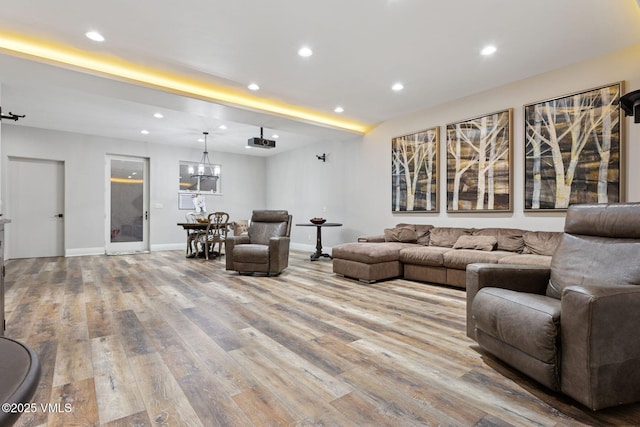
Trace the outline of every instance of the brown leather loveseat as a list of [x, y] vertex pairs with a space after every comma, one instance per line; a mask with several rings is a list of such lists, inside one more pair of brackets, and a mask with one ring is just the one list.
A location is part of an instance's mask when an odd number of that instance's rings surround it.
[[563, 236], [548, 268], [537, 266], [489, 264], [472, 264], [467, 267], [467, 335], [478, 342], [479, 346], [549, 388], [563, 393], [594, 410], [616, 405], [640, 401], [640, 202], [604, 205], [575, 205], [568, 209]]

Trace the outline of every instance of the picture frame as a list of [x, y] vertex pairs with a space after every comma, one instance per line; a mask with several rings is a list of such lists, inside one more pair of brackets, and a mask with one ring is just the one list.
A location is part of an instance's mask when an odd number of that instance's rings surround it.
[[439, 160], [440, 138], [440, 126], [430, 128], [405, 135], [392, 138], [392, 212], [397, 213], [435, 213], [439, 212]]
[[447, 212], [513, 212], [512, 187], [513, 139], [513, 110], [509, 108], [504, 110], [446, 125], [447, 170]]
[[622, 176], [624, 171], [622, 130], [623, 122], [619, 101], [623, 88], [623, 81], [524, 105], [525, 164], [524, 171], [524, 210], [529, 212], [542, 211], [565, 211], [571, 203], [609, 203], [623, 201]]

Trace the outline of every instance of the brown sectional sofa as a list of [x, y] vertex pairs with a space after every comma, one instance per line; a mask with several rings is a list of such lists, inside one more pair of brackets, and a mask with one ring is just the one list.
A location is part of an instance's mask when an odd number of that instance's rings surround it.
[[334, 273], [348, 277], [355, 278], [368, 283], [398, 277], [420, 281], [450, 285], [466, 288], [466, 266], [473, 263], [520, 264], [550, 266], [551, 257], [562, 236], [561, 232], [530, 231], [511, 228], [484, 228], [480, 229], [456, 227], [435, 227], [431, 225], [413, 224], [398, 224], [395, 228], [385, 229], [385, 235], [367, 236], [360, 237], [356, 243], [347, 243], [335, 246], [332, 250]]

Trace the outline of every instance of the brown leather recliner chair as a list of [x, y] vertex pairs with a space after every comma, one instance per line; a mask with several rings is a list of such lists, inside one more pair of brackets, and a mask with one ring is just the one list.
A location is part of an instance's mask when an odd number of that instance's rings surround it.
[[259, 273], [266, 273], [270, 275], [277, 275], [287, 267], [288, 263], [292, 217], [286, 210], [254, 210], [252, 216], [247, 235], [228, 237], [226, 241], [226, 270], [237, 270], [240, 274]]
[[564, 236], [552, 258], [551, 268], [519, 265], [473, 264], [467, 267], [467, 335], [478, 342], [480, 347], [553, 390], [562, 392], [594, 410], [640, 400], [640, 203], [621, 203], [606, 205], [573, 205], [567, 211]]

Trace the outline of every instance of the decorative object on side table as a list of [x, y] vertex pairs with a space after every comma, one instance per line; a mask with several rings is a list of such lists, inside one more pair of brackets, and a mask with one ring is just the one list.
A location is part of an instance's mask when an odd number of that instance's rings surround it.
[[315, 217], [310, 219], [310, 222], [317, 225], [322, 224], [324, 224], [326, 221], [326, 219], [319, 217]]

